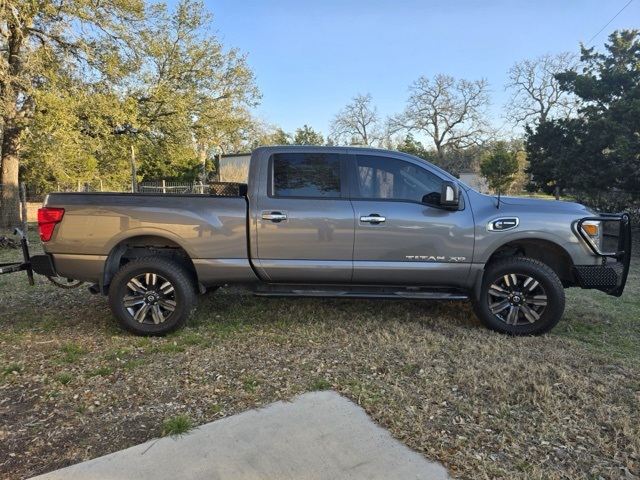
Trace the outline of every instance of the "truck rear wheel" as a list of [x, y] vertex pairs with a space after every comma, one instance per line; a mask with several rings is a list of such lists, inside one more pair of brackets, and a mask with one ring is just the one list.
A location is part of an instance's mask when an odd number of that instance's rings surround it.
[[196, 305], [196, 293], [195, 284], [189, 272], [177, 262], [167, 258], [149, 256], [126, 263], [116, 274], [111, 283], [109, 293], [109, 301], [112, 312], [122, 327], [138, 335], [155, 336], [165, 335], [182, 327], [191, 315]]
[[488, 328], [503, 333], [518, 335], [538, 335], [548, 332], [558, 323], [564, 311], [565, 303], [564, 289], [561, 282], [553, 270], [541, 262], [525, 257], [511, 257], [498, 260], [488, 266], [483, 278], [479, 299], [473, 297], [472, 302], [475, 313]]

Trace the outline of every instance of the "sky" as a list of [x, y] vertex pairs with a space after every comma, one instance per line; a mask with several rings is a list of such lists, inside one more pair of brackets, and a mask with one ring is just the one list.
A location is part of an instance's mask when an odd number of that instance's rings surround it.
[[306, 124], [327, 136], [333, 119], [356, 95], [370, 93], [382, 118], [402, 112], [409, 96], [409, 86], [421, 76], [431, 78], [440, 73], [467, 80], [488, 79], [491, 88], [492, 106], [490, 111], [494, 126], [504, 128], [503, 106], [509, 95], [504, 89], [509, 69], [517, 62], [534, 59], [547, 53], [572, 52], [579, 53], [581, 42], [602, 52], [608, 35], [617, 29], [640, 28], [640, 0], [497, 0], [204, 0], [205, 8], [214, 15], [212, 25], [225, 47], [233, 47], [248, 55], [248, 64], [255, 74], [257, 84], [263, 96], [256, 113], [260, 118], [291, 133]]

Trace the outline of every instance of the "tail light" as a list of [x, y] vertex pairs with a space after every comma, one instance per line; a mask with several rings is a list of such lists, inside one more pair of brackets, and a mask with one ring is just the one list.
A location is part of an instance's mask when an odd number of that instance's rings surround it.
[[56, 225], [61, 222], [64, 215], [64, 208], [57, 208], [43, 207], [38, 210], [38, 226], [41, 240], [44, 242], [48, 242], [50, 240]]

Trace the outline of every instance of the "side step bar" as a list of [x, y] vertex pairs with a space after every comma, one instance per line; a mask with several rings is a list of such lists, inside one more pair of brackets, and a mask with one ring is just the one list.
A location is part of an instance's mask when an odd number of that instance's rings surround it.
[[339, 286], [326, 286], [276, 285], [268, 284], [259, 286], [253, 293], [258, 296], [269, 297], [328, 297], [351, 298], [376, 298], [399, 299], [432, 300], [468, 300], [469, 296], [465, 293], [453, 289], [423, 288], [374, 287], [368, 286], [351, 287]]

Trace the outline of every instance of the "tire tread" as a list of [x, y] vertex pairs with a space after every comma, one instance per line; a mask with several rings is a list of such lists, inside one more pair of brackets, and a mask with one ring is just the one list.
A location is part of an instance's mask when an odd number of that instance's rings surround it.
[[[190, 272], [177, 262], [171, 259], [160, 256], [146, 256], [131, 261], [121, 267], [112, 279], [109, 295], [109, 303], [113, 314], [121, 327], [137, 335], [144, 336], [163, 336], [182, 328], [194, 311], [197, 301], [195, 282]], [[173, 313], [169, 321], [159, 325], [143, 324], [134, 321], [123, 305], [121, 295], [130, 279], [141, 272], [145, 272], [150, 270], [170, 278], [183, 301], [183, 305], [179, 307], [182, 311]]]
[[[526, 257], [504, 257], [496, 260], [489, 264], [483, 277], [479, 300], [472, 296], [472, 304], [474, 311], [485, 326], [492, 330], [513, 335], [540, 335], [548, 332], [558, 323], [562, 316], [565, 306], [565, 300], [564, 289], [560, 280], [552, 268], [538, 260]], [[533, 277], [542, 283], [548, 298], [550, 300], [540, 320], [530, 325], [508, 325], [497, 318], [489, 311], [486, 297], [489, 285], [497, 278], [508, 273], [524, 273]]]

